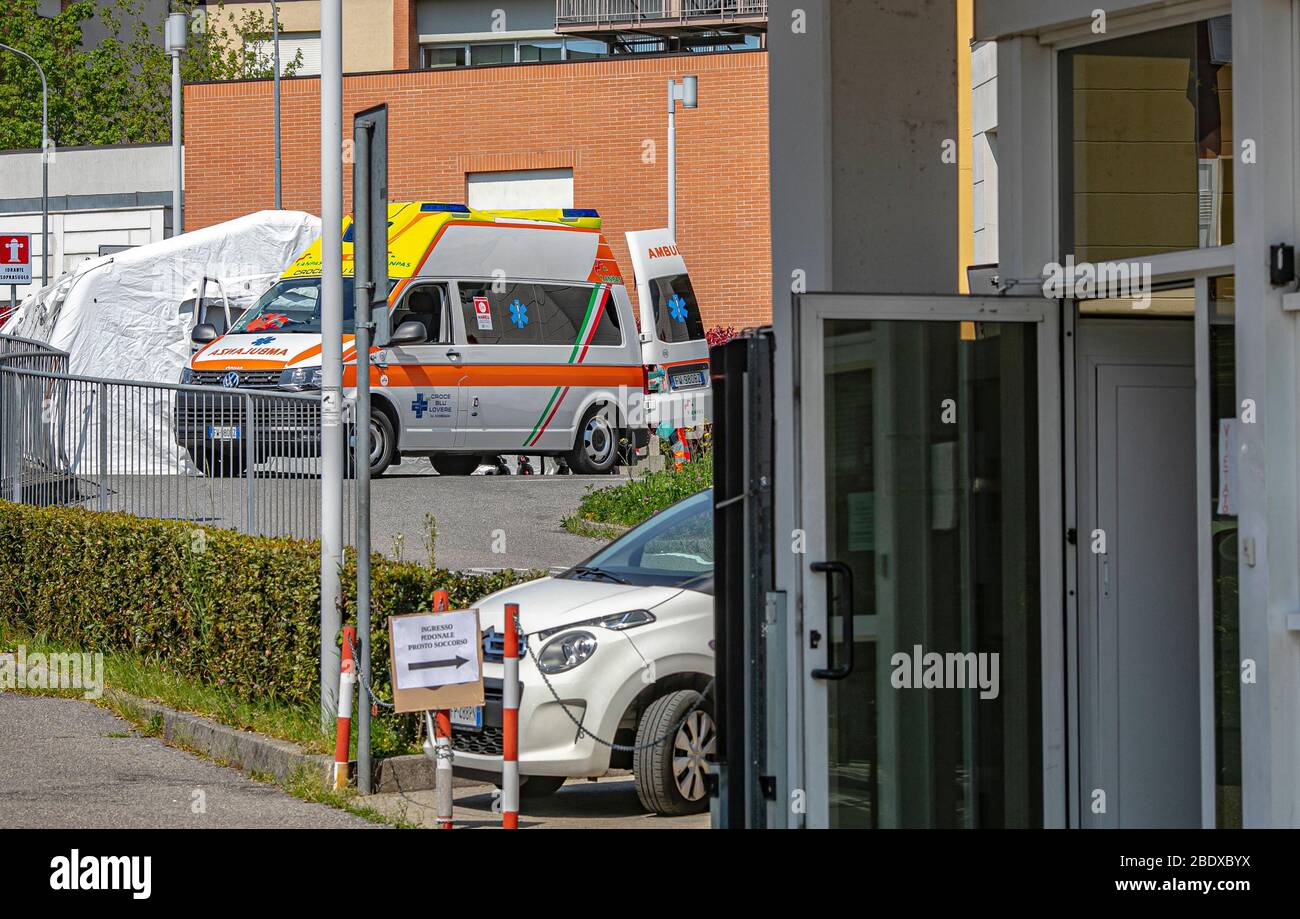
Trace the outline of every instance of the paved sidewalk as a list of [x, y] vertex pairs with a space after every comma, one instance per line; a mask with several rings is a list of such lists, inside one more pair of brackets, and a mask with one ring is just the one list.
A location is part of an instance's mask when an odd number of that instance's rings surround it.
[[[709, 813], [678, 817], [662, 817], [647, 813], [639, 803], [632, 778], [624, 776], [609, 776], [596, 781], [572, 780], [552, 795], [542, 799], [521, 801], [520, 827], [524, 829], [610, 828], [633, 829], [707, 829], [710, 825]], [[500, 813], [492, 811], [497, 790], [490, 785], [478, 785], [453, 789], [455, 828], [500, 828]], [[358, 800], [382, 813], [401, 817], [420, 826], [434, 827], [436, 814], [433, 790], [372, 795]]]
[[100, 707], [81, 700], [0, 693], [0, 828], [359, 828], [376, 826], [341, 810], [302, 801], [269, 784], [254, 781], [233, 768], [221, 766], [139, 734], [132, 725]]

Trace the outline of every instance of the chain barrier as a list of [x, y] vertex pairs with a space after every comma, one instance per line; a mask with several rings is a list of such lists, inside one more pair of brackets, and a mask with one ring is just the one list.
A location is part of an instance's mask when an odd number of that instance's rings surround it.
[[394, 709], [394, 703], [382, 700], [376, 695], [363, 672], [364, 668], [360, 664], [361, 658], [356, 644], [348, 640], [356, 663], [355, 670], [359, 684], [363, 687], [370, 698], [373, 706], [380, 706], [387, 709]]

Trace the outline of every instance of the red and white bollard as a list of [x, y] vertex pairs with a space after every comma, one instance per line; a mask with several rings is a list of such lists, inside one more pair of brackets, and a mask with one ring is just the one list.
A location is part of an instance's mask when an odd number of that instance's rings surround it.
[[503, 829], [518, 829], [519, 795], [518, 742], [518, 713], [520, 702], [519, 673], [519, 659], [518, 604], [508, 602], [505, 606], [504, 637], [502, 734], [503, 738], [502, 799]]
[[338, 714], [336, 724], [336, 740], [333, 784], [334, 790], [342, 790], [347, 786], [349, 767], [350, 725], [356, 676], [352, 648], [356, 640], [355, 628], [346, 625], [343, 629], [343, 640], [338, 703]]
[[[432, 720], [432, 738], [435, 763], [435, 798], [437, 826], [441, 829], [453, 829], [453, 750], [451, 742], [450, 710], [435, 711]], [[449, 610], [449, 596], [446, 590], [436, 590], [433, 595], [433, 611], [444, 612]]]

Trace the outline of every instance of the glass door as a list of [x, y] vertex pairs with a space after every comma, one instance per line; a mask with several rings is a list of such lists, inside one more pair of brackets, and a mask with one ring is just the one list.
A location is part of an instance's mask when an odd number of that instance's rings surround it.
[[997, 827], [1057, 825], [1064, 822], [1061, 469], [1059, 347], [1056, 303], [1015, 298], [808, 295], [799, 300], [799, 519], [791, 546], [801, 554], [803, 724], [808, 825], [840, 827]]

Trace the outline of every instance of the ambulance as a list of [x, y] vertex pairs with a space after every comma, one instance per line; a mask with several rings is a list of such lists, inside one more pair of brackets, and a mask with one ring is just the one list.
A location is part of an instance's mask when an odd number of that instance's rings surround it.
[[[657, 251], [633, 254], [634, 263], [645, 266], [641, 332], [622, 276], [594, 210], [479, 211], [460, 204], [413, 202], [389, 205], [389, 284], [387, 336], [377, 335], [371, 356], [370, 471], [377, 476], [402, 457], [428, 457], [439, 474], [465, 475], [499, 454], [562, 456], [574, 472], [597, 475], [633, 458], [648, 442], [647, 373], [664, 374], [660, 400], [707, 388], [707, 349], [689, 279], [672, 243], [649, 236], [637, 242]], [[312, 391], [321, 386], [321, 247], [318, 239], [223, 336], [206, 323], [195, 327], [192, 338], [198, 346], [181, 382], [241, 389]], [[178, 437], [199, 466], [211, 475], [240, 475], [248, 455], [302, 454], [320, 437], [315, 430], [258, 418], [250, 427], [237, 401], [187, 392], [188, 409], [178, 412]], [[349, 400], [356, 390], [356, 355], [353, 340], [353, 235], [349, 218], [343, 236], [344, 386]], [[665, 417], [679, 408], [660, 401], [653, 411]]]
[[646, 422], [652, 430], [665, 425], [671, 429], [695, 428], [711, 420], [711, 382], [709, 376], [709, 346], [695, 294], [685, 262], [670, 231], [658, 229], [625, 234], [636, 280], [641, 322], [642, 357], [647, 369]]

